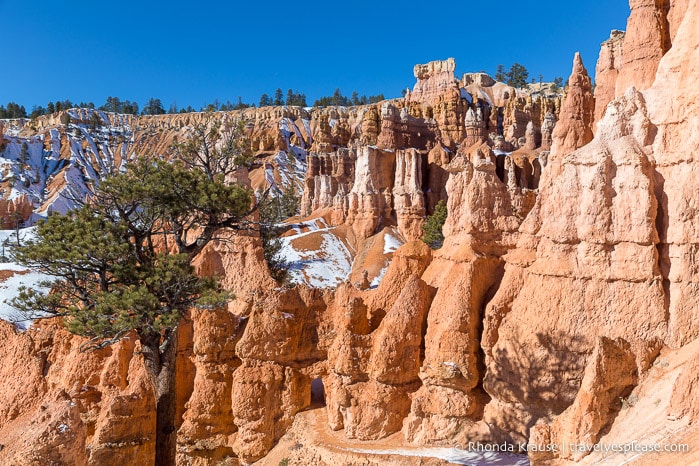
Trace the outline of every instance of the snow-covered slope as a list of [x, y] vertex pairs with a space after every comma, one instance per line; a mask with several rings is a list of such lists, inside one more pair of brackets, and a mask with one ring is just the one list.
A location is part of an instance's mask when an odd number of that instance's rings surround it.
[[378, 287], [391, 261], [393, 254], [404, 242], [393, 228], [386, 228], [358, 246], [350, 227], [344, 226], [329, 226], [325, 218], [320, 217], [289, 224], [290, 229], [282, 238], [282, 255], [290, 266], [290, 283], [300, 283], [316, 288], [333, 288], [346, 281], [362, 283], [362, 275], [366, 271], [369, 289]]
[[334, 287], [348, 279], [352, 268], [353, 259], [356, 252], [353, 247], [343, 236], [338, 229], [340, 227], [329, 227], [323, 218], [321, 218], [290, 225], [294, 234], [282, 238], [282, 256], [290, 265], [289, 275], [291, 283], [304, 283], [317, 288]]
[[44, 216], [53, 211], [64, 212], [73, 208], [104, 176], [121, 168], [126, 162], [133, 139], [133, 132], [127, 120], [117, 115], [108, 115], [101, 111], [73, 109], [66, 113], [71, 119], [65, 124], [28, 137], [21, 137], [13, 125], [7, 125], [3, 143], [4, 150], [0, 150], [0, 167], [1, 185], [0, 198], [11, 201], [25, 195], [37, 215]]
[[[186, 138], [191, 132], [192, 126], [207, 120], [205, 114], [165, 115], [158, 117], [136, 117], [86, 109], [72, 109], [65, 113], [44, 117], [35, 129], [30, 121], [0, 120], [0, 201], [29, 203], [35, 215], [31, 222], [54, 211], [63, 213], [71, 209], [108, 174], [124, 169], [127, 163], [141, 157], [167, 157], [175, 137]], [[305, 119], [294, 120], [284, 117], [274, 130], [284, 143], [284, 150], [259, 155], [257, 168], [251, 174], [254, 189], [264, 189], [272, 185], [286, 189], [292, 187], [301, 195], [306, 171], [307, 142], [312, 139], [302, 134], [309, 131], [309, 121]], [[221, 114], [221, 118], [235, 118], [236, 116]], [[0, 217], [5, 213], [0, 207]]]

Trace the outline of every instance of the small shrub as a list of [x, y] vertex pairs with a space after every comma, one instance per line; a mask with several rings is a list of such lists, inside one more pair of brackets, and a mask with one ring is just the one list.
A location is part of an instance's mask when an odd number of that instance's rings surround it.
[[427, 217], [427, 221], [423, 226], [423, 235], [422, 240], [433, 249], [438, 249], [443, 245], [444, 237], [442, 229], [447, 217], [447, 208], [446, 203], [442, 200], [440, 200], [435, 207], [433, 214]]

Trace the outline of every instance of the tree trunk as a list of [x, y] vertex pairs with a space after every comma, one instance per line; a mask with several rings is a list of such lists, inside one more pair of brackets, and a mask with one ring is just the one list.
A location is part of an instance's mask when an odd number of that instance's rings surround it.
[[175, 425], [176, 409], [176, 395], [175, 390], [176, 382], [177, 329], [174, 329], [163, 353], [160, 353], [159, 338], [154, 337], [143, 339], [145, 363], [154, 392], [156, 404], [156, 415], [155, 466], [174, 466], [176, 459], [176, 429]]

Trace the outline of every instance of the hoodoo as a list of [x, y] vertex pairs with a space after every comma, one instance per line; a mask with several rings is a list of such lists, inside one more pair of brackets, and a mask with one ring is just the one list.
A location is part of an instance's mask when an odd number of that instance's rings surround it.
[[[5, 240], [16, 226], [28, 226], [52, 213], [70, 212], [108, 176], [144, 158], [172, 159], [174, 142], [190, 141], [197, 125], [241, 126], [252, 161], [230, 176], [262, 197], [291, 193], [300, 199], [297, 214], [275, 225], [279, 250], [289, 270], [283, 283], [277, 282], [267, 266], [260, 229], [223, 230], [191, 262], [197, 275], [217, 278], [234, 297], [227, 305], [189, 308], [177, 328], [174, 432], [178, 465], [430, 464], [488, 462], [495, 464], [692, 464], [699, 462], [699, 254], [699, 216], [696, 211], [699, 188], [699, 27], [698, 2], [632, 0], [626, 32], [616, 31], [601, 46], [594, 85], [577, 52], [566, 87], [543, 93], [541, 84], [513, 87], [478, 72], [456, 77], [454, 58], [414, 66], [415, 85], [401, 98], [354, 106], [269, 106], [228, 111], [135, 116], [90, 109], [67, 109], [32, 119], [9, 119], [0, 121], [0, 216]], [[19, 465], [58, 464], [152, 464], [156, 446], [156, 402], [136, 331], [128, 332], [115, 344], [84, 352], [86, 338], [71, 334], [57, 317], [17, 325], [0, 319], [0, 463]], [[9, 299], [22, 275], [37, 287], [43, 276], [1, 257], [0, 292]], [[438, 250], [422, 242], [428, 217], [447, 206]], [[631, 444], [676, 446], [677, 452], [650, 450], [632, 456], [594, 446]], [[490, 456], [468, 449], [475, 445], [514, 447]], [[0, 316], [12, 321], [11, 308], [4, 306]]]

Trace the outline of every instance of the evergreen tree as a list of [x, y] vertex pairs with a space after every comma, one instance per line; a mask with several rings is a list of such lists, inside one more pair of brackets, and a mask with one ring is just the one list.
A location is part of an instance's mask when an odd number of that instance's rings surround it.
[[238, 110], [239, 110], [251, 107], [250, 106], [249, 104], [243, 102], [241, 96], [238, 97], [238, 102], [233, 109]]
[[[8, 249], [9, 251], [10, 246], [10, 242], [9, 237], [6, 237], [3, 241], [1, 247], [0, 261], [5, 262], [10, 262], [10, 258], [7, 254]], [[4, 221], [2, 223], [3, 229], [5, 224], [5, 219], [0, 219]]]
[[48, 114], [52, 114], [55, 113], [55, 106], [53, 102], [49, 102], [47, 105], [47, 110]]
[[30, 160], [30, 156], [28, 142], [24, 141], [21, 146], [21, 148], [18, 160], [22, 165], [27, 165], [28, 161]]
[[284, 104], [283, 93], [281, 89], [277, 88], [275, 92], [274, 99], [272, 105], [279, 106], [285, 105]]
[[162, 103], [160, 99], [154, 98], [150, 98], [147, 103], [142, 112], [143, 115], [160, 115], [166, 113]]
[[447, 217], [447, 208], [446, 203], [442, 200], [440, 200], [435, 207], [433, 214], [427, 217], [427, 221], [423, 226], [423, 234], [422, 241], [429, 245], [433, 249], [439, 249], [443, 245], [444, 237], [442, 229]]
[[38, 117], [46, 114], [46, 110], [41, 106], [34, 106], [31, 113], [29, 115], [31, 119], [34, 119]]
[[18, 104], [14, 102], [9, 102], [6, 107], [0, 107], [0, 117], [3, 118], [15, 119], [20, 118], [27, 118], [27, 113], [25, 107]]
[[332, 105], [337, 106], [342, 105], [342, 104], [344, 97], [342, 96], [341, 89], [337, 88], [334, 93], [332, 99]]
[[550, 87], [550, 91], [554, 93], [558, 93], [561, 91], [561, 87], [563, 83], [563, 78], [561, 77], [556, 77], [553, 82], [552, 86]]
[[200, 278], [193, 273], [192, 260], [223, 228], [244, 229], [252, 225], [245, 219], [254, 209], [250, 190], [241, 184], [229, 184], [224, 181], [240, 166], [236, 162], [245, 159], [239, 126], [228, 127], [211, 120], [195, 127], [193, 139], [173, 145], [174, 162], [142, 159], [129, 166], [125, 173], [118, 173], [104, 180], [96, 193], [82, 208], [64, 215], [54, 214], [38, 225], [36, 240], [14, 248], [13, 255], [18, 262], [53, 277], [52, 293], [45, 295], [25, 287], [11, 304], [30, 317], [40, 314], [63, 317], [63, 324], [73, 333], [90, 338], [82, 349], [101, 348], [117, 342], [132, 332], [140, 339], [145, 366], [156, 400], [155, 465], [175, 465], [175, 375], [178, 326], [185, 311], [192, 306], [219, 307], [231, 297], [221, 290], [214, 278]]
[[506, 82], [507, 78], [507, 77], [504, 66], [502, 64], [498, 64], [496, 70], [495, 75], [494, 77], [496, 81], [501, 82]]
[[16, 243], [16, 247], [22, 247], [21, 241], [25, 238], [20, 235], [20, 231], [24, 226], [25, 223], [20, 212], [14, 210], [10, 215], [10, 220], [13, 227], [15, 231], [14, 232]]
[[511, 67], [507, 74], [507, 85], [517, 88], [521, 88], [526, 87], [529, 74], [527, 69], [522, 65], [518, 63], [514, 63]]
[[385, 98], [383, 94], [379, 94], [375, 96], [370, 96], [368, 100], [369, 103], [377, 103], [382, 101], [386, 99]]
[[259, 107], [263, 107], [272, 105], [270, 98], [266, 93], [263, 93], [260, 98], [259, 105]]
[[137, 102], [132, 102], [128, 100], [124, 100], [121, 106], [120, 113], [136, 115], [138, 115], [139, 111], [139, 107]]
[[104, 105], [100, 107], [100, 110], [116, 113], [122, 113], [122, 105], [120, 99], [117, 97], [108, 96]]
[[262, 204], [259, 209], [260, 219], [260, 236], [266, 261], [272, 277], [280, 283], [284, 282], [288, 274], [289, 264], [281, 253], [283, 245], [279, 236], [284, 229], [280, 222], [299, 214], [300, 199], [293, 187], [286, 189], [280, 189], [274, 186], [275, 195], [268, 201]]

